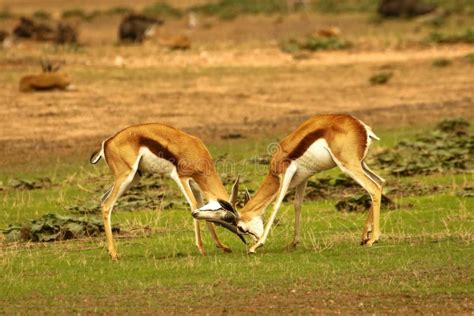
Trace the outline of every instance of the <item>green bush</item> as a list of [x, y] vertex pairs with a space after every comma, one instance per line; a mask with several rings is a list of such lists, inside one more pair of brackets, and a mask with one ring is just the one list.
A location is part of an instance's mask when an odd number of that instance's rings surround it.
[[14, 16], [9, 9], [10, 8], [4, 8], [0, 10], [0, 19], [8, 19], [14, 17]]
[[128, 14], [133, 12], [133, 9], [126, 7], [119, 6], [110, 9], [106, 11], [106, 14], [111, 15], [119, 14], [120, 15]]
[[470, 53], [468, 54], [463, 58], [469, 63], [474, 64], [474, 53]]
[[312, 10], [323, 13], [331, 13], [354, 12], [375, 12], [379, 1], [371, 0], [340, 0], [336, 1], [328, 0], [312, 0]]
[[369, 78], [369, 82], [373, 85], [382, 85], [388, 83], [391, 78], [392, 78], [393, 74], [392, 72], [381, 72], [373, 75]]
[[288, 11], [287, 2], [282, 0], [261, 0], [257, 1], [253, 0], [219, 0], [218, 2], [195, 6], [191, 8], [191, 10], [205, 14], [218, 16], [222, 19], [231, 19], [242, 14], [264, 14], [285, 13]]
[[173, 7], [166, 3], [161, 2], [157, 2], [153, 4], [145, 7], [144, 8], [142, 12], [142, 13], [146, 15], [159, 16], [164, 16], [173, 17], [177, 18], [182, 16], [184, 14], [178, 9]]
[[452, 63], [451, 60], [444, 58], [437, 58], [433, 60], [432, 65], [435, 67], [444, 67], [448, 66]]
[[424, 0], [427, 2], [436, 4], [436, 5], [444, 10], [449, 13], [466, 14], [474, 14], [474, 1], [470, 0]]
[[73, 8], [75, 9], [71, 9], [63, 11], [62, 16], [64, 18], [75, 18], [73, 17], [79, 18], [86, 21], [90, 21], [101, 14], [101, 11], [97, 10], [91, 11], [92, 12], [87, 12], [82, 9], [78, 8]]
[[450, 171], [455, 171], [472, 170], [474, 163], [474, 136], [469, 130], [470, 123], [462, 118], [455, 118], [442, 121], [431, 131], [425, 131], [413, 140], [409, 140], [405, 139], [399, 142], [395, 147], [386, 149], [374, 155], [375, 163], [386, 172], [399, 176], [410, 176], [418, 174], [427, 174]]
[[32, 15], [34, 18], [47, 20], [50, 19], [51, 16], [50, 13], [43, 10], [38, 10], [34, 12], [33, 13]]
[[462, 33], [452, 34], [444, 33], [435, 31], [430, 33], [425, 39], [426, 42], [430, 43], [443, 44], [466, 43], [470, 44], [474, 44], [474, 29], [467, 29]]
[[337, 50], [346, 49], [352, 47], [352, 43], [346, 40], [340, 39], [336, 37], [307, 36], [306, 38], [302, 39], [291, 39], [280, 44], [281, 49], [286, 52], [291, 53], [295, 53], [302, 50], [312, 51], [329, 50]]

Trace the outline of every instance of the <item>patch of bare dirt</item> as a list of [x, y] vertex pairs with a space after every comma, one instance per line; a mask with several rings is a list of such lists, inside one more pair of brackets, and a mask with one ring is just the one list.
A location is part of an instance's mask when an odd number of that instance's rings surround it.
[[[248, 138], [283, 135], [310, 116], [322, 113], [352, 113], [374, 127], [412, 126], [416, 124], [433, 122], [448, 116], [462, 116], [469, 120], [473, 119], [472, 103], [474, 99], [473, 66], [462, 58], [474, 50], [470, 45], [436, 46], [411, 45], [405, 48], [379, 45], [385, 37], [380, 28], [367, 24], [367, 16], [345, 15], [337, 17], [291, 15], [283, 18], [257, 16], [240, 17], [233, 22], [209, 20], [210, 25], [192, 31], [193, 47], [187, 52], [172, 52], [160, 47], [156, 38], [142, 45], [115, 45], [119, 16], [102, 17], [81, 25], [81, 39], [84, 45], [77, 50], [28, 41], [18, 42], [12, 47], [0, 51], [0, 148], [0, 166], [4, 167], [73, 156], [85, 160], [104, 138], [129, 125], [147, 122], [160, 122], [169, 124], [203, 137], [207, 141], [220, 141], [228, 135], [238, 134]], [[293, 34], [302, 34], [331, 22], [342, 29], [344, 34], [358, 41], [356, 48], [347, 51], [315, 53], [302, 60], [296, 60], [278, 49], [277, 40]], [[63, 70], [69, 74], [78, 90], [65, 92], [19, 93], [18, 82], [23, 75], [40, 71], [38, 61], [45, 56], [64, 62]], [[184, 19], [166, 23], [160, 34], [189, 33]], [[369, 77], [382, 70], [388, 70], [394, 74], [388, 85], [373, 86], [368, 81]], [[394, 24], [383, 25], [395, 32], [405, 32], [419, 37], [414, 22]], [[453, 63], [441, 69], [431, 66], [435, 58], [449, 58]], [[12, 25], [14, 20], [4, 20], [0, 25]], [[376, 33], [368, 39], [368, 29]], [[29, 1], [22, 0], [27, 6], [34, 6]]]
[[[441, 315], [471, 314], [474, 310], [472, 297], [465, 295], [452, 295], [442, 294], [423, 296], [404, 294], [383, 295], [375, 293], [364, 292], [360, 293], [347, 293], [335, 290], [293, 289], [281, 290], [271, 289], [255, 292], [243, 289], [215, 287], [212, 295], [206, 292], [196, 293], [196, 288], [182, 289], [172, 289], [152, 288], [137, 292], [117, 293], [103, 298], [99, 295], [92, 297], [75, 297], [72, 303], [70, 297], [57, 297], [54, 302], [48, 302], [48, 312], [77, 312], [94, 313], [101, 312], [119, 314], [128, 313], [169, 315], [196, 314], [204, 315], [241, 314], [274, 314], [278, 315], [289, 314], [352, 314], [368, 313], [397, 315], [409, 313]], [[18, 312], [42, 307], [34, 305], [43, 303], [41, 298], [36, 298], [29, 307], [20, 301], [14, 308]]]

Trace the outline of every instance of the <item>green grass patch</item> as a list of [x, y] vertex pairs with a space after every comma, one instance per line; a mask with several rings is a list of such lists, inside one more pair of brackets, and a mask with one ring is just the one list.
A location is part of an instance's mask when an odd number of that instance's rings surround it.
[[133, 13], [133, 9], [129, 7], [123, 6], [116, 6], [118, 7], [114, 7], [105, 11], [105, 14], [112, 15], [123, 15]]
[[297, 53], [301, 51], [309, 51], [334, 50], [338, 50], [347, 49], [352, 47], [352, 43], [346, 40], [335, 37], [308, 36], [302, 39], [290, 39], [281, 43], [280, 46], [283, 51], [290, 53]]
[[212, 15], [220, 17], [221, 19], [228, 20], [243, 14], [265, 14], [286, 13], [288, 10], [286, 1], [278, 0], [263, 0], [259, 1], [247, 0], [218, 0], [220, 1], [195, 6], [191, 8], [193, 11], [208, 15]]
[[79, 18], [85, 21], [90, 21], [101, 15], [103, 13], [99, 10], [95, 10], [91, 11], [88, 12], [80, 8], [72, 8], [74, 9], [70, 9], [63, 11], [62, 16], [64, 18]]
[[311, 2], [312, 9], [318, 12], [334, 14], [348, 12], [375, 12], [377, 7], [378, 2], [369, 0], [352, 0], [334, 1], [320, 0], [316, 0]]
[[182, 11], [164, 2], [156, 2], [156, 3], [146, 6], [142, 9], [143, 14], [154, 16], [179, 18], [183, 15]]
[[474, 29], [469, 28], [462, 32], [456, 33], [447, 33], [436, 31], [431, 32], [425, 39], [425, 42], [429, 43], [442, 44], [452, 44], [461, 43], [474, 44]]
[[32, 16], [35, 18], [40, 19], [47, 20], [51, 18], [51, 14], [49, 12], [42, 10], [38, 10], [34, 12], [33, 12]]
[[[361, 12], [375, 14], [378, 6], [378, 1], [368, 0], [344, 0], [338, 1], [318, 0], [310, 1], [306, 6], [297, 4], [293, 6], [287, 0], [261, 0], [257, 1], [249, 0], [220, 0], [214, 2], [193, 6], [189, 9], [208, 15], [217, 16], [224, 20], [233, 19], [240, 15], [249, 14], [285, 14], [299, 10], [307, 10], [320, 13], [329, 14], [335, 14]], [[435, 4], [446, 12], [452, 14], [470, 14], [474, 13], [474, 5], [472, 1], [466, 0], [457, 0], [453, 1], [445, 0], [427, 0], [426, 2]]]
[[465, 56], [464, 57], [465, 61], [466, 61], [471, 64], [474, 64], [474, 53], [470, 53]]

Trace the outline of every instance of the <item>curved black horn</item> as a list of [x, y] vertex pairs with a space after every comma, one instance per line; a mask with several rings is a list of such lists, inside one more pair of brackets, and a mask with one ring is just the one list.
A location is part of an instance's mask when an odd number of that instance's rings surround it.
[[217, 219], [208, 220], [208, 221], [214, 223], [227, 229], [237, 235], [244, 244], [247, 244], [243, 236], [238, 230], [236, 225], [233, 225], [225, 221]]
[[229, 201], [233, 208], [234, 207], [235, 209], [238, 200], [239, 186], [240, 176], [237, 176], [237, 177], [232, 186], [231, 193]]

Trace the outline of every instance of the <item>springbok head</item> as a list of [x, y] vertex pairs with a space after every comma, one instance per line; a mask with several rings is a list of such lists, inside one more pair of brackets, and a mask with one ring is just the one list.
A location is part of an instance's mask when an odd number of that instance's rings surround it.
[[54, 63], [54, 64], [49, 60], [45, 58], [42, 58], [40, 61], [41, 69], [42, 67], [42, 72], [45, 73], [57, 72], [60, 68], [60, 64], [58, 63]]
[[[193, 211], [192, 216], [197, 219], [209, 221], [226, 228], [239, 236], [244, 243], [246, 243], [243, 237], [245, 235], [249, 235], [254, 241], [258, 241], [263, 234], [264, 228], [261, 216], [257, 216], [253, 217], [249, 220], [243, 219], [237, 209], [237, 205], [239, 186], [239, 178], [237, 178], [232, 187], [232, 194], [231, 192], [230, 202], [224, 201], [222, 200], [212, 201], [200, 208]], [[250, 198], [248, 192], [246, 192], [245, 200], [244, 204], [246, 204]]]

